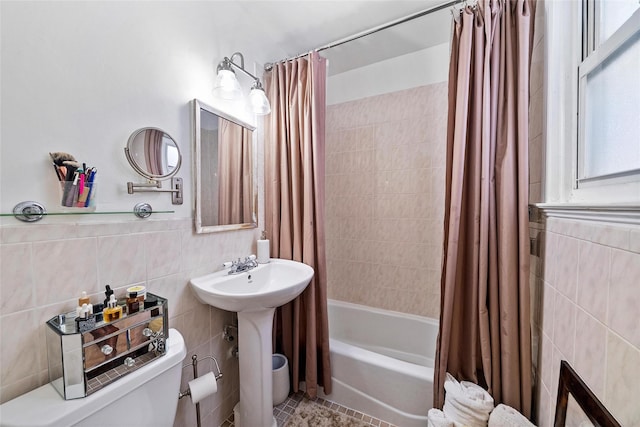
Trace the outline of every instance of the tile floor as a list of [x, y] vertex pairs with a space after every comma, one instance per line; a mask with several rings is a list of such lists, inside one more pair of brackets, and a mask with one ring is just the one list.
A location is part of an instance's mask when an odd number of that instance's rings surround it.
[[[274, 417], [276, 418], [278, 427], [283, 427], [286, 423], [289, 417], [295, 410], [299, 403], [304, 400], [313, 402], [318, 405], [324, 406], [334, 410], [364, 421], [375, 427], [395, 427], [394, 425], [354, 410], [350, 409], [331, 401], [320, 398], [309, 399], [304, 396], [304, 392], [300, 391], [290, 395], [283, 403], [275, 407], [273, 411]], [[234, 426], [233, 417], [233, 413], [220, 427], [230, 427]]]

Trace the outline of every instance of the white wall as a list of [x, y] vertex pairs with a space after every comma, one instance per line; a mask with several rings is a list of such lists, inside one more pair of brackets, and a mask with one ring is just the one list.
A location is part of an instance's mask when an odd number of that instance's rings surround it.
[[[55, 175], [48, 155], [49, 150], [70, 152], [80, 161], [98, 167], [97, 181], [99, 185], [97, 202], [99, 210], [130, 210], [137, 201], [147, 201], [156, 209], [176, 209], [176, 217], [190, 217], [192, 208], [191, 152], [191, 99], [198, 98], [209, 104], [214, 104], [211, 94], [217, 62], [239, 49], [251, 63], [251, 42], [232, 31], [233, 2], [2, 2], [2, 41], [1, 88], [2, 94], [0, 212], [10, 212], [15, 204], [24, 200], [41, 201], [51, 212], [57, 209], [58, 200]], [[183, 206], [172, 206], [169, 194], [127, 195], [126, 181], [144, 182], [127, 164], [123, 149], [129, 136], [135, 130], [146, 125], [162, 128], [177, 141], [183, 156], [183, 165], [177, 176], [184, 178], [186, 192]]]
[[[233, 52], [242, 51], [248, 64], [259, 60], [253, 39], [237, 28], [242, 11], [237, 2], [200, 2], [0, 1], [1, 82], [0, 165], [0, 212], [9, 212], [20, 200], [42, 201], [51, 213], [59, 209], [56, 182], [48, 151], [65, 151], [98, 168], [98, 211], [130, 210], [137, 201], [148, 201], [155, 210], [175, 209], [176, 213], [138, 221], [131, 215], [81, 215], [47, 218], [36, 224], [24, 224], [10, 217], [0, 219], [0, 404], [48, 382], [46, 349], [44, 345], [45, 320], [75, 308], [80, 291], [86, 291], [94, 302], [102, 298], [105, 284], [110, 284], [119, 296], [131, 284], [145, 284], [147, 289], [169, 299], [169, 324], [184, 335], [189, 354], [217, 356], [226, 377], [218, 392], [202, 405], [203, 425], [220, 425], [238, 400], [238, 363], [230, 354], [231, 347], [222, 338], [222, 326], [230, 321], [230, 314], [198, 302], [189, 288], [189, 279], [218, 270], [223, 262], [254, 253], [258, 229], [195, 235], [192, 220], [191, 100], [197, 98], [213, 106], [212, 92], [216, 63]], [[179, 176], [185, 180], [184, 205], [172, 205], [168, 194], [127, 195], [126, 181], [143, 182], [127, 164], [123, 149], [131, 132], [143, 126], [158, 126], [174, 137], [184, 156]], [[180, 399], [175, 426], [195, 426], [195, 412], [189, 399]], [[264, 220], [262, 144], [258, 144], [259, 226]], [[71, 262], [70, 253], [81, 254], [82, 262]], [[184, 370], [182, 390], [192, 374]], [[255, 134], [262, 141], [261, 126]], [[201, 369], [210, 369], [205, 361]]]
[[383, 61], [328, 77], [327, 86], [327, 105], [332, 105], [372, 96], [399, 91], [415, 87], [446, 81], [448, 77], [449, 53], [449, 43], [445, 43], [429, 48]]

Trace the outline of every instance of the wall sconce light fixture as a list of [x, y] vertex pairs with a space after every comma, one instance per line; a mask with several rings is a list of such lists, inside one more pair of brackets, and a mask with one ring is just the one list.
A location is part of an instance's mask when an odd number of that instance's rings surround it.
[[[248, 72], [244, 67], [244, 60], [243, 56], [240, 52], [236, 52], [231, 55], [231, 58], [226, 57], [217, 65], [217, 76], [213, 91], [214, 98], [229, 100], [236, 100], [242, 98], [242, 93], [240, 85], [235, 75], [234, 67], [249, 76], [254, 80], [249, 96], [249, 101], [252, 111], [258, 115], [265, 115], [270, 113], [271, 109], [260, 79]], [[235, 57], [239, 58], [240, 64], [234, 61]]]

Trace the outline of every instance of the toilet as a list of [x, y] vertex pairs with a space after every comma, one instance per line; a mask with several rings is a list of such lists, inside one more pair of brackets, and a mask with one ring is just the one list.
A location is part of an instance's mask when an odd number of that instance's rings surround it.
[[50, 383], [0, 405], [0, 426], [7, 427], [48, 426], [52, 427], [71, 426], [172, 426], [176, 414], [182, 369], [182, 362], [186, 354], [186, 346], [183, 338], [177, 330], [170, 328], [166, 354], [87, 397], [73, 400], [64, 400]]

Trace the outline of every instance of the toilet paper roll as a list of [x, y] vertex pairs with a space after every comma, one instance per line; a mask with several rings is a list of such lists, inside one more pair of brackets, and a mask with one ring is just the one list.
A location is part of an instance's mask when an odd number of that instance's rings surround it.
[[257, 262], [261, 264], [268, 263], [270, 260], [270, 254], [269, 239], [263, 239], [265, 240], [259, 239], [261, 240], [257, 240]]
[[194, 404], [199, 402], [203, 399], [217, 392], [217, 382], [213, 373], [214, 372], [208, 372], [208, 373], [200, 377], [193, 380], [188, 383], [191, 399]]

